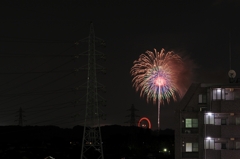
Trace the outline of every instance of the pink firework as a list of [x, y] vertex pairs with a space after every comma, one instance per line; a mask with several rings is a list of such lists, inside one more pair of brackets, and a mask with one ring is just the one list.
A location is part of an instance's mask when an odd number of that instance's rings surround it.
[[[148, 51], [140, 55], [138, 60], [134, 61], [133, 66], [130, 72], [133, 77], [132, 81], [133, 85], [136, 89], [136, 91], [139, 91], [142, 97], [146, 96], [148, 102], [152, 100], [155, 104], [158, 100], [159, 115], [160, 117], [160, 104], [165, 102], [166, 100], [168, 104], [172, 98], [175, 101], [185, 93], [186, 89], [186, 85], [182, 84], [186, 78], [181, 77], [187, 72], [186, 66], [183, 61], [183, 59], [172, 51], [167, 53], [163, 48], [160, 53], [154, 48], [154, 52]], [[160, 124], [160, 119], [158, 118], [158, 128]]]

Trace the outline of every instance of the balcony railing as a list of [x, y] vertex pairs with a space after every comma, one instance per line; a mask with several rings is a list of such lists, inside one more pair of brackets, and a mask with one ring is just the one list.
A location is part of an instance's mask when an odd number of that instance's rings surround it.
[[229, 138], [234, 137], [240, 138], [240, 133], [239, 135], [240, 130], [240, 126], [238, 125], [224, 125], [226, 126], [221, 126], [221, 137], [225, 137]]
[[233, 150], [224, 149], [220, 150], [208, 150], [204, 151], [206, 152], [206, 158], [219, 159], [221, 158], [226, 159], [239, 159], [240, 154], [240, 150]]
[[205, 136], [208, 136], [217, 138], [221, 137], [221, 125], [214, 125], [209, 124], [205, 125], [206, 130], [205, 131]]
[[240, 154], [240, 150], [222, 150], [221, 153], [221, 157], [223, 158], [234, 159], [239, 158]]
[[211, 104], [211, 108], [213, 109], [210, 109], [214, 112], [230, 112], [228, 113], [235, 112], [240, 112], [240, 106], [239, 108], [240, 102], [240, 100], [213, 100]]
[[206, 130], [204, 130], [206, 134], [204, 135], [216, 138], [222, 138], [220, 137], [227, 138], [240, 138], [240, 125], [214, 125], [209, 124], [205, 125]]

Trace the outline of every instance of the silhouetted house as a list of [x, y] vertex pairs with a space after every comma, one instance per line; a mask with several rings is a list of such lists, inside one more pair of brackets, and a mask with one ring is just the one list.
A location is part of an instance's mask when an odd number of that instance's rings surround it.
[[175, 132], [175, 159], [239, 159], [240, 157], [240, 84], [236, 83], [222, 84], [204, 84], [196, 83], [191, 85], [189, 89], [176, 109], [175, 116], [176, 125]]

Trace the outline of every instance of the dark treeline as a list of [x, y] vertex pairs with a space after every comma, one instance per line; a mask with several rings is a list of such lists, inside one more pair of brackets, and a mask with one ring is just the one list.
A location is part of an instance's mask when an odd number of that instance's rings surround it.
[[[83, 126], [76, 126], [71, 129], [61, 128], [54, 126], [26, 126], [22, 127], [18, 126], [0, 126], [0, 159], [11, 159], [15, 158], [20, 159], [43, 159], [48, 156], [52, 156], [56, 159], [78, 159], [80, 158], [83, 130]], [[147, 129], [136, 127], [121, 126], [117, 125], [113, 125], [111, 126], [105, 126], [101, 127], [103, 146], [104, 158], [107, 159], [155, 159], [159, 158], [164, 159], [174, 159], [174, 131], [169, 129], [158, 131], [154, 131]]]

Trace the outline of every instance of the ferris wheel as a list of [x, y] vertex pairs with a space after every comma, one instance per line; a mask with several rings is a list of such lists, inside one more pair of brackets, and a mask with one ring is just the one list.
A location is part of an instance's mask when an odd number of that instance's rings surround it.
[[152, 125], [151, 127], [151, 123], [150, 120], [146, 117], [142, 117], [138, 122], [138, 127], [146, 128], [151, 129]]

